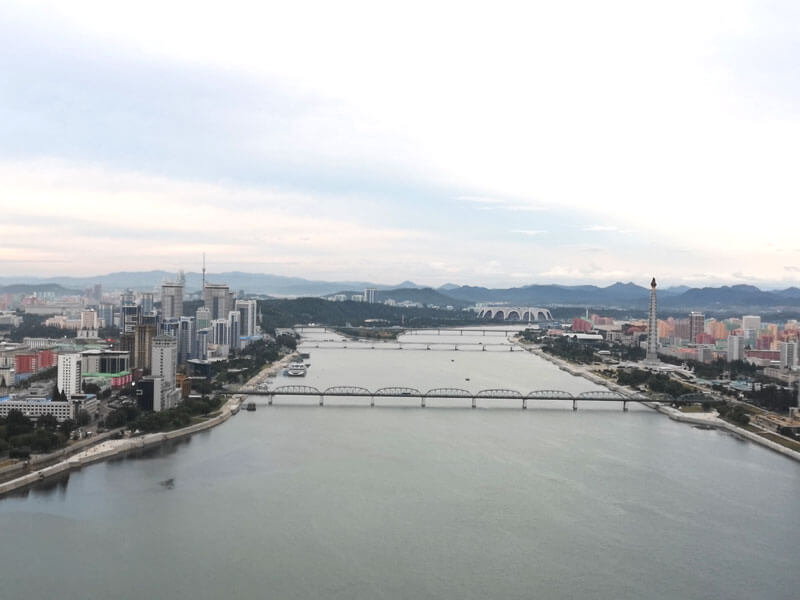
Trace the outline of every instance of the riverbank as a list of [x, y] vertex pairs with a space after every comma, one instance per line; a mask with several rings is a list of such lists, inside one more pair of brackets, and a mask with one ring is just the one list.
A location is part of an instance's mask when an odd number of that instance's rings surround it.
[[[160, 432], [122, 439], [109, 439], [113, 431], [86, 443], [86, 448], [72, 448], [68, 456], [52, 465], [53, 456], [47, 460], [39, 459], [39, 462], [47, 465], [0, 484], [0, 498], [7, 494], [60, 474], [113, 457], [123, 456], [128, 453], [152, 447], [168, 441], [183, 438], [219, 425], [238, 413], [245, 398], [244, 394], [237, 394], [230, 397], [222, 407], [217, 415], [202, 422], [168, 432]], [[275, 375], [288, 364], [291, 359], [289, 355], [267, 365], [247, 382], [248, 386], [256, 385]], [[24, 463], [20, 463], [20, 471], [25, 469]], [[37, 464], [34, 456], [32, 464]]]
[[[685, 413], [659, 402], [641, 402], [646, 406], [666, 415], [673, 420], [698, 427], [718, 429], [732, 434], [741, 439], [753, 442], [795, 460], [800, 462], [800, 453], [755, 433], [739, 427], [720, 418], [714, 413]], [[560, 358], [549, 354], [537, 347], [527, 344], [523, 344], [530, 352], [550, 362], [559, 368], [575, 376], [579, 376], [613, 391], [634, 395], [640, 395], [637, 391], [614, 383], [592, 373], [587, 367], [570, 363]]]

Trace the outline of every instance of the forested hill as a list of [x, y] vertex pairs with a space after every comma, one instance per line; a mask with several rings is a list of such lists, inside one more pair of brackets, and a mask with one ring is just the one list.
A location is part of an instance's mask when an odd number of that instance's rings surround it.
[[262, 317], [262, 327], [269, 332], [273, 332], [276, 327], [289, 327], [301, 323], [314, 323], [335, 326], [343, 326], [349, 323], [355, 326], [362, 325], [369, 319], [383, 319], [386, 325], [404, 325], [408, 327], [422, 327], [440, 325], [457, 325], [474, 323], [476, 319], [475, 314], [469, 311], [432, 309], [428, 308], [409, 308], [379, 304], [369, 304], [349, 301], [341, 302], [334, 302], [318, 298], [278, 299], [260, 300], [258, 304]]
[[[449, 305], [455, 308], [462, 308], [470, 305], [473, 303], [454, 298], [431, 288], [399, 288], [388, 290], [378, 290], [376, 294], [376, 302], [382, 303], [388, 300], [392, 300], [398, 303], [403, 302], [412, 302], [427, 305], [434, 305], [443, 308]], [[363, 294], [363, 290], [349, 290], [338, 292], [345, 295], [349, 298], [353, 295], [358, 294]]]

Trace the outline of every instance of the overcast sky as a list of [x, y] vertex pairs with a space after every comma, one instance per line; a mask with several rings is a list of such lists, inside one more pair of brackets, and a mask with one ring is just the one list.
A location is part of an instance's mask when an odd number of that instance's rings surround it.
[[653, 274], [666, 285], [748, 283], [769, 287], [800, 284], [800, 2], [399, 2], [172, 2], [140, 0], [136, 3], [11, 1], [0, 6], [0, 275], [89, 275], [124, 270], [198, 270], [205, 250], [210, 271], [242, 270], [312, 278], [505, 286], [555, 282], [608, 284], [618, 280], [647, 284]]

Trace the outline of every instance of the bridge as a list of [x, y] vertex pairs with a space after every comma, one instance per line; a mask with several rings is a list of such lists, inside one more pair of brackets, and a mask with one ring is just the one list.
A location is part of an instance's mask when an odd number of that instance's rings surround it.
[[325, 398], [335, 397], [370, 398], [370, 406], [376, 406], [376, 399], [381, 400], [388, 398], [411, 398], [418, 399], [422, 408], [427, 407], [427, 401], [433, 399], [463, 399], [470, 402], [472, 408], [477, 408], [479, 400], [484, 404], [491, 404], [493, 400], [514, 400], [520, 402], [523, 409], [527, 409], [528, 401], [571, 401], [573, 410], [578, 410], [578, 402], [620, 402], [624, 411], [628, 411], [628, 403], [648, 401], [647, 397], [636, 395], [630, 395], [608, 390], [600, 390], [585, 392], [576, 395], [560, 390], [538, 390], [524, 394], [516, 390], [499, 388], [485, 389], [475, 392], [460, 388], [446, 387], [435, 388], [425, 391], [410, 387], [397, 386], [380, 388], [374, 391], [358, 386], [333, 386], [321, 390], [313, 386], [301, 385], [285, 385], [273, 389], [241, 388], [236, 391], [223, 392], [230, 394], [245, 394], [255, 396], [266, 396], [271, 406], [275, 397], [317, 397], [320, 407], [324, 405]]
[[501, 321], [525, 321], [529, 322], [546, 321], [553, 321], [552, 315], [548, 309], [535, 307], [501, 306], [488, 306], [481, 309], [478, 314], [479, 319]]
[[506, 342], [485, 343], [478, 341], [446, 342], [403, 342], [397, 341], [377, 342], [363, 339], [358, 341], [348, 340], [344, 341], [316, 342], [302, 339], [297, 349], [343, 349], [366, 350], [399, 350], [408, 349], [412, 350], [485, 351], [489, 348], [502, 348], [512, 352], [526, 350], [520, 346], [515, 346]]
[[[502, 334], [506, 336], [510, 334], [517, 334], [525, 330], [524, 323], [516, 328], [512, 329], [496, 327], [487, 328], [478, 326], [450, 327], [407, 328], [376, 327], [373, 329], [380, 330], [396, 331], [401, 335], [453, 335], [457, 333], [461, 336], [495, 334]], [[293, 328], [297, 333], [314, 332], [326, 332], [337, 333], [337, 327], [319, 326], [309, 326], [297, 325]]]

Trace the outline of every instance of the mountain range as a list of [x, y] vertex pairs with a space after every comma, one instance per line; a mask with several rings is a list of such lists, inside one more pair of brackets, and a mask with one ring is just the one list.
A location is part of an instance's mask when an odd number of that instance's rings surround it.
[[[407, 300], [426, 304], [451, 305], [457, 308], [477, 303], [503, 303], [539, 306], [574, 306], [647, 309], [650, 289], [636, 284], [618, 282], [608, 286], [582, 285], [538, 284], [509, 288], [491, 288], [476, 286], [465, 286], [449, 283], [434, 289], [407, 281], [394, 285], [385, 285], [362, 281], [324, 281], [274, 275], [234, 271], [206, 274], [207, 282], [226, 283], [234, 290], [243, 290], [248, 293], [276, 296], [325, 296], [338, 293], [359, 294], [366, 288], [376, 288], [378, 302], [390, 297], [399, 302]], [[800, 288], [792, 287], [780, 290], [763, 290], [751, 285], [692, 288], [682, 286], [658, 288], [659, 308], [680, 310], [773, 309], [800, 307]], [[138, 290], [153, 290], [163, 282], [177, 279], [176, 273], [164, 271], [120, 272], [92, 277], [61, 277], [41, 278], [0, 276], [0, 293], [29, 293], [35, 291], [72, 291], [84, 289], [98, 283], [106, 290], [119, 290], [127, 288]], [[202, 279], [201, 273], [185, 273], [187, 292], [200, 291]]]

